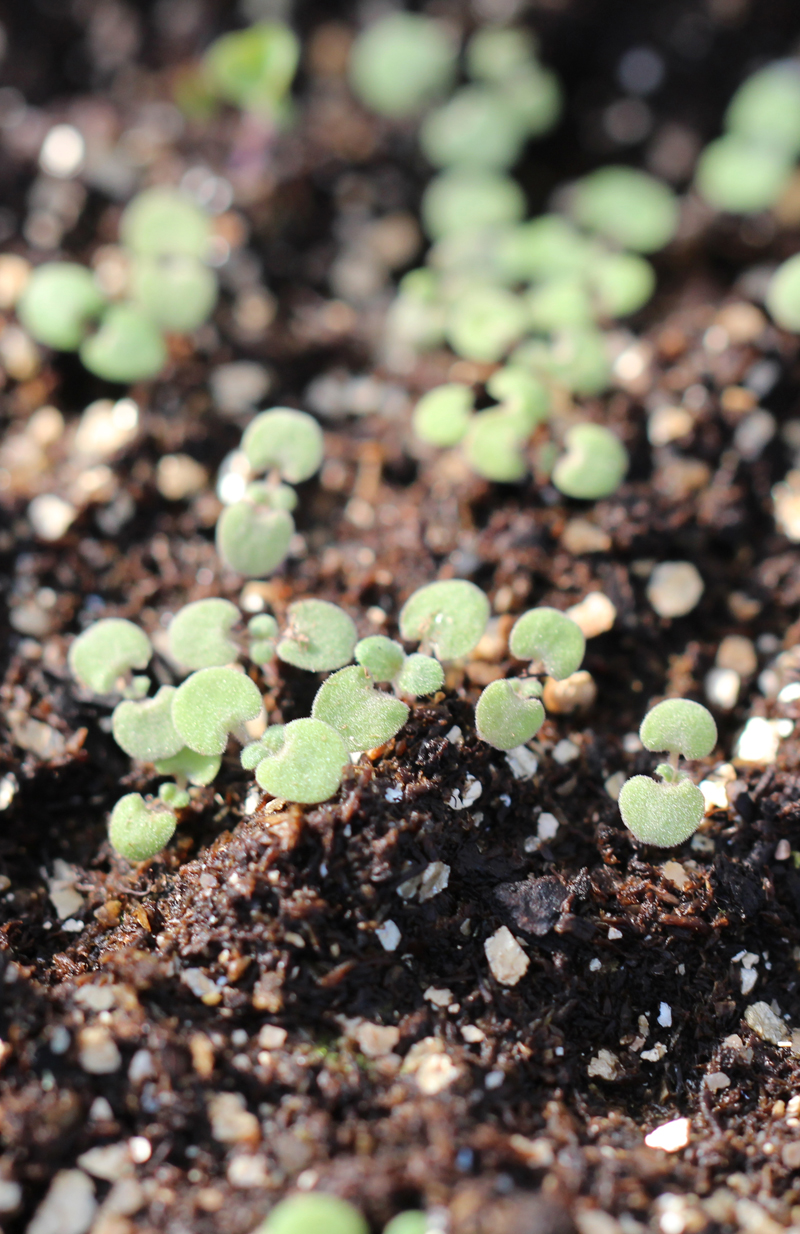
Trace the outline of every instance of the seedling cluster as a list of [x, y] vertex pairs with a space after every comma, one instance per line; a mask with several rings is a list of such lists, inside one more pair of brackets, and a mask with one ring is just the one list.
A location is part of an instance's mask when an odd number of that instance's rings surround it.
[[176, 87], [176, 101], [187, 114], [204, 118], [214, 111], [219, 104], [229, 104], [272, 122], [286, 118], [288, 93], [299, 62], [300, 44], [294, 32], [284, 23], [266, 20], [257, 22], [241, 30], [230, 31], [217, 39], [209, 46], [199, 64], [181, 76]]

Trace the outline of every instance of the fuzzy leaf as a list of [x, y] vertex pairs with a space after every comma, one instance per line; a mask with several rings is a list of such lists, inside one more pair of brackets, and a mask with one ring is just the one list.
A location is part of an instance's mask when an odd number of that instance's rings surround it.
[[485, 631], [490, 611], [488, 599], [478, 587], [466, 580], [446, 580], [429, 584], [414, 592], [402, 608], [399, 618], [401, 634], [404, 639], [420, 641], [430, 646], [440, 660], [452, 660], [467, 655], [477, 644]]
[[672, 239], [678, 224], [678, 202], [671, 189], [659, 179], [631, 167], [607, 165], [582, 178], [574, 187], [572, 199], [572, 213], [581, 225], [604, 236], [625, 248], [646, 253], [660, 249]]
[[175, 755], [183, 746], [183, 741], [175, 729], [171, 718], [171, 704], [176, 691], [172, 686], [161, 686], [154, 698], [139, 702], [123, 701], [115, 709], [112, 716], [112, 731], [117, 744], [131, 757], [150, 762]]
[[210, 233], [210, 221], [208, 215], [185, 194], [171, 187], [155, 186], [144, 190], [134, 197], [123, 213], [120, 223], [120, 237], [124, 245], [138, 255], [153, 257], [183, 255], [202, 258], [205, 254]]
[[173, 723], [188, 747], [198, 753], [206, 755], [221, 755], [225, 750], [229, 734], [260, 713], [262, 702], [259, 690], [246, 675], [231, 668], [213, 667], [201, 669], [189, 676], [176, 691], [172, 706]]
[[612, 495], [620, 485], [627, 471], [629, 463], [628, 453], [615, 434], [601, 425], [591, 424], [581, 424], [570, 429], [566, 435], [566, 453], [557, 461], [552, 474], [553, 484], [566, 496], [586, 500], [595, 500]]
[[18, 302], [17, 313], [22, 324], [37, 341], [59, 350], [76, 351], [85, 337], [90, 322], [99, 316], [107, 303], [95, 283], [93, 273], [78, 263], [62, 262], [47, 262], [33, 271]]
[[311, 716], [324, 722], [341, 734], [349, 750], [355, 752], [373, 749], [385, 743], [396, 734], [408, 718], [409, 709], [403, 702], [375, 688], [371, 677], [364, 667], [350, 666], [332, 674], [322, 686], [315, 697]]
[[558, 680], [568, 677], [580, 667], [585, 651], [585, 638], [577, 624], [564, 614], [550, 607], [540, 606], [525, 613], [516, 621], [511, 631], [509, 643], [512, 655], [518, 660], [541, 661], [549, 675]]
[[191, 800], [188, 792], [184, 789], [179, 788], [177, 784], [169, 782], [160, 786], [158, 792], [159, 799], [169, 808], [175, 810], [187, 808]]
[[129, 383], [152, 379], [159, 374], [167, 359], [167, 350], [159, 330], [141, 310], [129, 303], [115, 303], [108, 308], [97, 331], [86, 339], [80, 349], [80, 358], [86, 369], [102, 379], [119, 383]]
[[487, 392], [500, 403], [504, 412], [518, 419], [520, 436], [527, 437], [541, 423], [547, 420], [551, 409], [551, 398], [546, 386], [523, 367], [509, 364], [495, 371], [486, 383]]
[[679, 699], [668, 699], [658, 704], [647, 713], [640, 727], [640, 739], [646, 748], [655, 752], [667, 751], [680, 753], [687, 759], [705, 758], [713, 749], [717, 740], [717, 728], [711, 713], [702, 705], [689, 700]]
[[464, 453], [474, 471], [488, 480], [499, 483], [515, 483], [523, 478], [527, 470], [525, 443], [526, 434], [519, 416], [508, 412], [501, 406], [479, 412], [472, 418], [464, 445]]
[[436, 447], [448, 447], [456, 445], [462, 438], [468, 427], [474, 403], [474, 397], [470, 387], [462, 383], [448, 383], [428, 391], [419, 401], [414, 410], [412, 424], [414, 432], [423, 441]]
[[618, 803], [624, 823], [640, 842], [666, 848], [680, 844], [696, 831], [703, 819], [705, 808], [703, 793], [690, 779], [683, 779], [675, 783], [660, 783], [644, 775], [638, 775], [626, 781], [621, 790]]
[[324, 444], [322, 432], [316, 420], [305, 412], [279, 407], [261, 413], [250, 422], [243, 436], [241, 446], [255, 473], [277, 469], [283, 478], [293, 484], [306, 480], [318, 470], [324, 454]]
[[400, 671], [394, 681], [394, 686], [399, 693], [415, 697], [423, 697], [434, 694], [444, 684], [444, 671], [438, 660], [420, 653], [413, 653], [407, 657]]
[[148, 803], [139, 793], [131, 793], [122, 797], [116, 804], [112, 812], [109, 824], [109, 840], [117, 853], [128, 860], [136, 863], [145, 861], [154, 856], [164, 848], [174, 834], [177, 820], [173, 811], [160, 802]]
[[525, 695], [529, 682], [518, 679], [493, 680], [482, 692], [475, 709], [476, 730], [481, 739], [497, 749], [508, 750], [524, 744], [537, 733], [545, 719], [544, 708], [538, 698]]
[[335, 604], [315, 599], [299, 600], [290, 605], [288, 611], [288, 626], [277, 648], [277, 656], [285, 662], [308, 671], [328, 671], [340, 668], [349, 663], [352, 659], [357, 637], [356, 627], [346, 612]]
[[98, 694], [108, 694], [113, 690], [118, 679], [125, 676], [132, 668], [145, 668], [149, 662], [152, 652], [151, 644], [144, 632], [131, 622], [124, 619], [106, 617], [89, 627], [73, 642], [68, 655], [68, 661], [71, 672], [80, 684]]
[[237, 645], [229, 636], [230, 630], [239, 619], [239, 612], [235, 605], [225, 599], [209, 598], [191, 603], [180, 609], [171, 622], [168, 634], [171, 655], [178, 663], [192, 669], [226, 665], [236, 660], [238, 653]]
[[187, 333], [196, 329], [211, 316], [216, 303], [218, 291], [217, 277], [210, 268], [194, 257], [170, 254], [157, 257], [140, 257], [134, 261], [131, 272], [131, 294], [134, 301], [158, 327], [168, 332]]
[[379, 682], [392, 681], [400, 671], [406, 658], [404, 650], [398, 642], [381, 635], [373, 635], [359, 641], [355, 648], [355, 660], [368, 671], [374, 680]]
[[283, 728], [280, 749], [259, 762], [256, 771], [256, 781], [271, 795], [301, 804], [316, 804], [331, 798], [341, 783], [344, 766], [349, 760], [347, 747], [338, 732], [320, 720], [312, 717], [293, 721]]
[[184, 746], [178, 753], [169, 758], [157, 760], [154, 765], [158, 774], [175, 776], [186, 780], [193, 785], [202, 786], [213, 782], [220, 768], [221, 760], [219, 755], [208, 756], [200, 754]]
[[260, 740], [249, 744], [242, 749], [240, 756], [241, 765], [246, 769], [255, 770], [261, 761], [269, 756], [278, 754], [283, 744], [283, 735], [286, 725], [276, 724], [268, 727], [265, 731]]
[[228, 101], [243, 108], [270, 114], [289, 89], [298, 63], [300, 46], [297, 38], [289, 26], [282, 22], [258, 21], [241, 30], [231, 31], [217, 38], [210, 46], [203, 59], [203, 69], [212, 89]]
[[242, 500], [224, 508], [216, 526], [216, 548], [226, 565], [249, 577], [264, 577], [276, 570], [286, 556], [295, 527], [291, 514], [283, 510], [275, 510], [265, 505]]

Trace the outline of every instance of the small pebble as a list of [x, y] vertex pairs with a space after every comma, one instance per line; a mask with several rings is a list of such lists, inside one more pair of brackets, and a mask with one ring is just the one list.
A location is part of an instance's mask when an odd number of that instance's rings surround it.
[[672, 1023], [672, 1010], [669, 1004], [662, 1001], [659, 1005], [658, 1024], [663, 1027], [671, 1027]]
[[747, 1007], [744, 1017], [746, 1023], [758, 1036], [772, 1044], [777, 1045], [787, 1040], [790, 1031], [784, 1020], [776, 1014], [766, 1002], [760, 1001]]
[[384, 950], [388, 952], [392, 952], [396, 950], [401, 940], [402, 936], [401, 932], [394, 921], [387, 919], [375, 932], [376, 935]]
[[420, 902], [428, 901], [446, 889], [449, 883], [450, 867], [442, 862], [431, 862], [426, 868], [421, 877], [418, 897]]
[[394, 1026], [384, 1026], [366, 1021], [362, 1021], [356, 1029], [354, 1036], [360, 1050], [367, 1058], [377, 1058], [384, 1057], [393, 1051], [400, 1041], [400, 1030]]
[[241, 1153], [231, 1159], [227, 1169], [227, 1181], [234, 1187], [244, 1189], [254, 1188], [262, 1189], [268, 1186], [270, 1182], [270, 1177], [267, 1158], [262, 1154]]
[[672, 618], [684, 616], [696, 607], [702, 595], [704, 588], [703, 580], [695, 566], [688, 562], [664, 562], [656, 566], [651, 575], [647, 588], [647, 597], [655, 611], [663, 618]]
[[60, 1170], [55, 1174], [45, 1197], [38, 1207], [26, 1230], [26, 1234], [86, 1234], [93, 1222], [97, 1208], [93, 1183], [87, 1174], [78, 1169]]
[[530, 960], [517, 940], [505, 926], [501, 926], [492, 936], [485, 941], [484, 948], [492, 975], [501, 984], [512, 986], [516, 985], [528, 970]]
[[587, 1073], [589, 1077], [612, 1081], [616, 1079], [620, 1071], [620, 1064], [617, 1055], [607, 1049], [600, 1049], [597, 1055], [592, 1058], [587, 1067]]
[[758, 664], [756, 649], [751, 639], [738, 635], [727, 635], [720, 643], [716, 654], [715, 663], [719, 668], [732, 670], [742, 677], [749, 677], [757, 670]]
[[756, 460], [762, 453], [765, 447], [774, 436], [777, 429], [777, 423], [774, 416], [769, 412], [760, 408], [753, 411], [742, 420], [737, 427], [734, 434], [734, 445], [745, 460], [751, 462]]
[[13, 1213], [20, 1207], [22, 1200], [22, 1189], [19, 1183], [9, 1179], [0, 1179], [0, 1214]]
[[138, 432], [139, 412], [137, 404], [131, 398], [123, 398], [114, 402], [109, 399], [99, 399], [87, 406], [82, 415], [75, 436], [73, 444], [76, 453], [86, 459], [103, 460], [111, 457], [134, 440]]
[[705, 1080], [705, 1084], [708, 1089], [713, 1092], [720, 1091], [730, 1086], [731, 1081], [728, 1075], [723, 1072], [713, 1072], [706, 1075]]
[[615, 927], [611, 926], [613, 927], [609, 927], [607, 935], [608, 939], [612, 941], [621, 939], [623, 937], [623, 933]]
[[674, 861], [668, 861], [661, 867], [663, 875], [680, 891], [690, 884], [690, 878], [684, 866], [678, 862]]
[[78, 511], [72, 504], [54, 494], [41, 494], [33, 499], [28, 506], [28, 518], [35, 533], [42, 539], [48, 541], [56, 541], [62, 537], [76, 518]]
[[758, 979], [758, 971], [754, 968], [742, 968], [740, 975], [741, 992], [745, 996], [749, 995], [752, 991], [757, 983]]
[[267, 393], [271, 384], [270, 374], [262, 365], [249, 361], [234, 361], [216, 367], [212, 372], [209, 381], [212, 398], [218, 410], [226, 414], [236, 415], [252, 410]]
[[124, 1176], [132, 1174], [132, 1164], [128, 1144], [124, 1142], [91, 1148], [78, 1157], [78, 1165], [89, 1174], [97, 1178], [112, 1182]]
[[444, 1008], [449, 1006], [455, 1000], [452, 991], [446, 988], [439, 988], [431, 986], [424, 991], [423, 996], [424, 1000], [429, 1002], [436, 1007]]
[[660, 1061], [667, 1053], [667, 1047], [662, 1043], [656, 1042], [652, 1049], [642, 1051], [641, 1056], [642, 1060], [655, 1063]]
[[608, 552], [613, 544], [609, 534], [586, 519], [574, 518], [567, 522], [561, 535], [560, 541], [565, 550], [576, 556], [588, 553]]
[[704, 681], [704, 691], [708, 702], [713, 706], [723, 710], [732, 710], [737, 703], [741, 686], [741, 679], [739, 673], [730, 668], [714, 667], [706, 675]]
[[128, 1077], [132, 1084], [140, 1083], [156, 1074], [155, 1062], [152, 1053], [146, 1049], [138, 1049], [132, 1057], [128, 1069]]
[[538, 769], [538, 761], [535, 755], [524, 745], [506, 751], [506, 760], [515, 779], [526, 780], [533, 778]]
[[594, 972], [600, 970], [602, 966], [602, 962], [599, 958], [595, 957], [590, 961], [589, 966], [589, 970]]
[[580, 749], [575, 743], [568, 739], [561, 739], [553, 749], [552, 754], [553, 759], [561, 765], [565, 765], [577, 759], [580, 755]]
[[546, 842], [554, 839], [558, 831], [560, 825], [556, 816], [548, 812], [542, 812], [539, 817], [537, 825], [537, 836], [540, 842]]
[[777, 757], [781, 740], [792, 733], [795, 724], [790, 720], [768, 720], [761, 717], [750, 717], [735, 744], [734, 760], [738, 762], [765, 766], [774, 763]]
[[448, 805], [455, 810], [467, 809], [479, 799], [482, 793], [483, 786], [476, 778], [468, 774], [465, 780], [463, 791], [454, 790], [448, 800]]
[[716, 322], [724, 328], [731, 342], [735, 344], [742, 344], [752, 342], [759, 338], [767, 325], [767, 320], [763, 312], [754, 305], [745, 301], [741, 301], [722, 306], [716, 317]]
[[789, 859], [791, 855], [791, 846], [789, 840], [785, 838], [781, 839], [776, 847], [775, 854], [775, 860], [780, 861], [785, 861]]
[[588, 670], [579, 670], [562, 680], [547, 677], [544, 684], [543, 702], [547, 712], [558, 714], [571, 714], [580, 710], [586, 710], [592, 706], [597, 696], [597, 686]]
[[617, 771], [607, 778], [604, 783], [604, 787], [606, 792], [612, 800], [618, 801], [622, 788], [628, 777], [623, 771]]
[[57, 178], [68, 179], [76, 175], [82, 166], [86, 152], [84, 138], [78, 129], [69, 124], [61, 123], [53, 126], [46, 135], [39, 153], [39, 165], [46, 174]]
[[485, 1040], [485, 1034], [481, 1029], [474, 1025], [465, 1025], [460, 1029], [463, 1040], [468, 1044], [478, 1044]]
[[778, 527], [789, 540], [796, 543], [800, 541], [800, 470], [791, 470], [786, 476], [783, 481], [773, 486], [771, 493], [775, 509], [775, 517]]
[[78, 1035], [79, 1062], [84, 1071], [90, 1074], [101, 1075], [112, 1074], [120, 1068], [122, 1061], [121, 1054], [111, 1033], [105, 1025], [98, 1024], [83, 1028]]
[[677, 1118], [657, 1127], [645, 1137], [644, 1142], [648, 1147], [661, 1149], [667, 1152], [677, 1152], [688, 1145], [690, 1137], [691, 1121], [687, 1118]]
[[705, 779], [698, 784], [704, 800], [706, 813], [709, 813], [719, 809], [724, 810], [728, 809], [728, 800], [725, 783], [715, 780]]
[[618, 612], [611, 600], [601, 592], [594, 591], [588, 593], [584, 599], [566, 610], [566, 616], [572, 619], [579, 627], [587, 639], [595, 637], [612, 629]]
[[0, 310], [9, 310], [14, 307], [30, 277], [31, 269], [30, 263], [21, 256], [10, 253], [0, 254]]
[[657, 447], [664, 446], [678, 439], [687, 435], [693, 430], [695, 421], [691, 413], [685, 407], [671, 406], [659, 408], [650, 414], [647, 424], [647, 433], [650, 444]]
[[261, 1133], [258, 1118], [247, 1109], [245, 1098], [239, 1092], [215, 1094], [209, 1101], [208, 1109], [212, 1137], [219, 1142], [226, 1144], [238, 1144], [247, 1143], [252, 1145], [259, 1142]]
[[159, 461], [156, 468], [156, 485], [162, 496], [171, 501], [180, 501], [196, 494], [203, 489], [208, 479], [208, 474], [205, 468], [187, 454], [172, 454], [163, 456]]

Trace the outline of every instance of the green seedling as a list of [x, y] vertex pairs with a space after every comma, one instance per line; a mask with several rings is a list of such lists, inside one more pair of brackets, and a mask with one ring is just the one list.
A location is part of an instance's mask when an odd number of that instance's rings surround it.
[[525, 211], [525, 197], [519, 185], [509, 177], [487, 171], [454, 169], [443, 172], [434, 178], [427, 187], [422, 200], [422, 219], [427, 234], [434, 240], [462, 231], [486, 229], [519, 222]]
[[236, 660], [239, 646], [230, 638], [230, 631], [239, 619], [239, 611], [231, 602], [217, 598], [209, 598], [191, 603], [183, 607], [174, 617], [169, 627], [169, 644], [171, 657], [188, 670], [227, 665]]
[[664, 848], [680, 844], [696, 831], [703, 818], [705, 806], [702, 792], [679, 767], [680, 754], [689, 759], [705, 758], [716, 745], [717, 731], [713, 718], [706, 708], [689, 700], [671, 699], [660, 703], [647, 714], [640, 728], [640, 737], [646, 748], [658, 752], [669, 751], [670, 761], [656, 767], [657, 781], [643, 775], [634, 776], [624, 784], [619, 797], [619, 807], [624, 822], [638, 841]]
[[525, 442], [529, 434], [521, 424], [519, 416], [500, 407], [479, 412], [472, 418], [464, 443], [464, 453], [473, 470], [488, 480], [500, 483], [516, 483], [523, 479], [527, 470]]
[[97, 331], [86, 339], [80, 348], [80, 357], [84, 367], [97, 376], [110, 382], [127, 383], [152, 379], [162, 370], [167, 358], [167, 351], [159, 329], [142, 310], [129, 303], [117, 303], [110, 306], [104, 316]]
[[591, 294], [584, 280], [576, 276], [565, 276], [535, 286], [527, 297], [528, 323], [537, 333], [549, 333], [564, 329], [589, 327], [593, 319], [593, 308]]
[[724, 118], [725, 129], [755, 144], [782, 150], [792, 157], [800, 153], [800, 65], [796, 59], [770, 63], [746, 79], [733, 96]]
[[154, 258], [186, 256], [201, 259], [205, 256], [210, 238], [210, 224], [208, 215], [185, 194], [174, 188], [156, 185], [137, 194], [123, 212], [120, 222], [120, 237], [122, 244], [136, 256]]
[[596, 232], [624, 248], [646, 253], [661, 249], [673, 238], [678, 226], [678, 208], [675, 196], [663, 182], [641, 171], [626, 166], [607, 166], [589, 174], [574, 185], [571, 208], [576, 221], [588, 230]]
[[17, 304], [17, 313], [23, 325], [37, 342], [58, 350], [69, 351], [77, 350], [84, 339], [91, 323], [99, 317], [106, 306], [105, 299], [99, 290], [90, 271], [78, 264], [69, 262], [50, 262], [38, 267], [31, 275]]
[[277, 655], [283, 661], [308, 671], [330, 671], [341, 668], [352, 660], [357, 638], [356, 627], [347, 613], [335, 604], [315, 599], [306, 599], [291, 604], [288, 609], [288, 625], [277, 647]]
[[322, 433], [315, 419], [305, 412], [279, 407], [261, 413], [250, 422], [242, 438], [242, 448], [254, 472], [276, 471], [291, 484], [297, 484], [309, 478], [318, 470], [323, 458], [324, 446]]
[[186, 746], [200, 754], [210, 756], [221, 755], [225, 750], [229, 735], [239, 730], [247, 721], [255, 719], [261, 711], [262, 703], [259, 689], [246, 675], [231, 668], [209, 667], [193, 673], [178, 688], [172, 702], [172, 721]]
[[629, 316], [643, 307], [652, 297], [656, 284], [655, 272], [650, 262], [636, 254], [620, 252], [600, 252], [591, 261], [587, 270], [588, 286], [597, 312], [601, 318], [610, 319]]
[[545, 719], [545, 712], [538, 696], [541, 692], [541, 685], [534, 679], [523, 679], [514, 678], [492, 681], [481, 693], [475, 711], [476, 728], [480, 738], [497, 749], [506, 750], [522, 745], [535, 736]]
[[554, 72], [535, 62], [531, 62], [518, 70], [503, 84], [503, 97], [518, 119], [525, 127], [527, 137], [536, 137], [550, 130], [558, 121], [562, 108], [562, 91], [558, 77]]
[[501, 404], [502, 410], [517, 421], [520, 431], [527, 437], [540, 424], [547, 420], [551, 411], [551, 397], [546, 385], [520, 366], [509, 364], [493, 372], [486, 384], [487, 393]]
[[413, 653], [406, 658], [402, 667], [394, 680], [394, 687], [399, 693], [412, 697], [423, 697], [432, 695], [444, 685], [444, 671], [438, 660], [420, 653]]
[[629, 459], [626, 449], [615, 435], [603, 426], [592, 424], [581, 424], [570, 429], [565, 436], [566, 452], [556, 463], [552, 473], [552, 483], [566, 496], [586, 500], [596, 500], [610, 495], [615, 492], [623, 480], [629, 466]]
[[349, 761], [348, 749], [339, 733], [321, 720], [312, 717], [295, 720], [280, 728], [280, 743], [278, 749], [270, 748], [255, 768], [256, 779], [260, 786], [273, 796], [302, 804], [316, 804], [328, 800], [337, 790], [341, 783], [344, 765]]
[[488, 599], [478, 587], [466, 580], [445, 580], [423, 586], [411, 595], [400, 612], [399, 623], [402, 639], [421, 642], [423, 651], [432, 650], [438, 659], [448, 661], [466, 656], [477, 644], [485, 631], [490, 611]]
[[248, 651], [249, 656], [252, 661], [259, 664], [266, 664], [274, 657], [278, 634], [278, 624], [273, 616], [266, 614], [260, 614], [250, 619], [247, 629], [250, 640]]
[[213, 42], [202, 59], [202, 74], [208, 90], [227, 102], [246, 110], [274, 115], [289, 90], [297, 68], [300, 52], [299, 41], [290, 28], [282, 23], [261, 20], [243, 30], [229, 32]]
[[155, 697], [136, 702], [129, 700], [119, 703], [112, 714], [112, 731], [117, 744], [131, 757], [150, 762], [175, 756], [183, 747], [184, 743], [173, 724], [171, 710], [176, 689], [167, 685], [160, 687]]
[[249, 577], [264, 577], [274, 572], [286, 557], [295, 528], [294, 520], [288, 511], [273, 508], [263, 500], [252, 500], [253, 496], [264, 498], [260, 490], [263, 486], [250, 485], [246, 499], [224, 508], [217, 523], [215, 537], [217, 551], [227, 566]]
[[550, 341], [534, 340], [523, 343], [512, 353], [511, 362], [527, 368], [538, 377], [578, 395], [589, 396], [602, 393], [608, 386], [611, 374], [611, 363], [605, 336], [596, 329], [561, 330]]
[[[350, 666], [333, 673], [322, 686], [315, 697], [312, 709], [312, 717], [327, 724], [341, 735], [349, 751], [356, 752], [377, 748], [395, 736], [408, 718], [409, 709], [403, 702], [375, 688], [372, 678], [364, 667]], [[440, 671], [442, 667], [432, 661]]]
[[528, 611], [518, 618], [511, 630], [509, 642], [511, 653], [515, 659], [543, 665], [545, 671], [556, 680], [562, 680], [577, 671], [582, 662], [585, 650], [585, 638], [577, 624], [564, 614], [550, 607], [541, 606]]
[[744, 214], [760, 212], [775, 205], [787, 183], [792, 171], [792, 159], [780, 145], [760, 144], [749, 138], [729, 132], [706, 146], [698, 161], [695, 176], [696, 187], [709, 205], [718, 210]]
[[418, 402], [413, 413], [412, 427], [417, 437], [428, 444], [444, 448], [456, 445], [463, 437], [469, 424], [474, 404], [474, 397], [470, 387], [462, 383], [447, 383], [427, 392]]
[[455, 76], [457, 51], [453, 38], [443, 25], [425, 16], [403, 12], [394, 12], [374, 22], [355, 40], [349, 60], [349, 80], [354, 93], [375, 112], [393, 119], [400, 119], [414, 115], [447, 92]]
[[430, 1228], [426, 1214], [419, 1210], [408, 1210], [393, 1217], [383, 1229], [383, 1234], [424, 1234]]
[[316, 1192], [293, 1195], [279, 1202], [271, 1211], [266, 1219], [253, 1234], [309, 1234], [313, 1231], [318, 1231], [322, 1234], [369, 1234], [366, 1221], [357, 1209], [345, 1201], [331, 1195]]
[[790, 258], [779, 266], [769, 282], [765, 299], [766, 305], [775, 322], [784, 329], [795, 332], [800, 331], [800, 253]]
[[420, 147], [430, 163], [439, 168], [452, 167], [486, 168], [492, 170], [505, 170], [517, 161], [527, 136], [525, 126], [520, 116], [500, 90], [481, 85], [472, 85], [459, 90], [441, 107], [427, 114], [420, 131]]
[[354, 650], [354, 658], [370, 675], [376, 682], [388, 682], [393, 681], [402, 668], [406, 658], [405, 652], [399, 643], [382, 635], [372, 635], [358, 642]]
[[217, 300], [218, 288], [217, 279], [212, 270], [195, 257], [181, 254], [167, 254], [159, 256], [136, 258], [132, 264], [130, 279], [130, 293], [134, 302], [154, 324], [165, 332], [188, 333], [196, 329], [211, 316]]
[[185, 789], [180, 787], [175, 783], [168, 782], [163, 784], [159, 787], [158, 794], [159, 800], [170, 809], [175, 810], [185, 809], [190, 803], [191, 798], [189, 794]]
[[499, 271], [512, 282], [536, 282], [583, 274], [592, 249], [586, 238], [562, 215], [546, 214], [519, 225], [505, 228], [498, 237], [496, 248], [496, 260]]
[[171, 757], [156, 760], [154, 765], [158, 774], [174, 776], [183, 787], [187, 782], [197, 786], [207, 785], [215, 779], [221, 764], [220, 755], [209, 756], [203, 755], [184, 746], [178, 753]]
[[81, 685], [97, 694], [108, 694], [117, 689], [119, 681], [128, 682], [132, 668], [146, 668], [152, 655], [152, 647], [146, 635], [133, 623], [121, 618], [107, 618], [96, 622], [75, 639], [69, 651], [68, 662], [72, 674]]
[[255, 770], [261, 761], [266, 758], [278, 754], [283, 746], [285, 725], [281, 724], [275, 724], [267, 728], [259, 740], [245, 746], [241, 751], [240, 760], [243, 767], [250, 770]]
[[448, 341], [455, 352], [465, 358], [482, 362], [497, 362], [506, 354], [511, 346], [523, 335], [528, 317], [528, 311], [522, 298], [505, 289], [497, 287], [484, 287], [467, 290], [452, 306], [447, 318], [446, 331]]
[[538, 47], [529, 31], [498, 25], [488, 25], [478, 29], [469, 41], [466, 52], [466, 63], [469, 74], [475, 79], [502, 85], [508, 81], [509, 77], [535, 59]]
[[109, 839], [116, 852], [125, 859], [137, 863], [145, 861], [154, 856], [163, 849], [173, 836], [177, 822], [175, 813], [163, 802], [148, 802], [139, 793], [131, 793], [122, 797], [116, 804], [112, 812], [109, 824]]

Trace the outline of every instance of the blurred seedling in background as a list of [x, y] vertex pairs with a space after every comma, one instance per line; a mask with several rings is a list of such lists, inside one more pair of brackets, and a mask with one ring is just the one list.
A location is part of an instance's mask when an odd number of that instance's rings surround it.
[[249, 577], [263, 577], [273, 572], [285, 558], [295, 529], [292, 513], [297, 504], [297, 494], [291, 486], [309, 478], [318, 470], [323, 458], [324, 446], [322, 432], [313, 417], [301, 411], [279, 407], [260, 413], [249, 424], [242, 438], [241, 448], [251, 477], [265, 476], [247, 483], [242, 497], [226, 506], [217, 522], [216, 535], [217, 550], [226, 565]]
[[368, 1225], [361, 1213], [351, 1204], [335, 1196], [320, 1192], [292, 1194], [275, 1205], [263, 1223], [258, 1226], [253, 1234], [309, 1234], [313, 1231], [318, 1231], [322, 1234], [368, 1234]]
[[514, 659], [530, 662], [528, 677], [502, 679], [492, 682], [483, 690], [476, 706], [476, 729], [481, 739], [498, 749], [508, 750], [524, 744], [537, 733], [545, 719], [545, 711], [540, 699], [544, 691], [537, 675], [547, 674], [559, 682], [579, 670], [585, 651], [584, 635], [576, 623], [564, 614], [550, 607], [540, 606], [525, 613], [517, 619], [510, 633], [509, 646]]
[[220, 103], [227, 103], [270, 121], [284, 121], [287, 117], [289, 91], [297, 69], [300, 55], [300, 43], [293, 31], [283, 22], [259, 21], [244, 29], [229, 32], [216, 39], [207, 49], [198, 67], [182, 75], [176, 90], [177, 102], [190, 114], [207, 113]]
[[664, 848], [671, 847], [683, 842], [697, 830], [704, 816], [705, 806], [702, 791], [679, 766], [680, 755], [689, 760], [703, 758], [713, 751], [717, 738], [716, 724], [709, 711], [696, 702], [680, 699], [670, 699], [656, 705], [645, 717], [640, 728], [640, 739], [646, 748], [655, 752], [669, 752], [669, 761], [658, 765], [655, 770], [658, 780], [644, 775], [637, 775], [626, 781], [619, 796], [619, 807], [624, 822], [638, 841]]
[[415, 116], [448, 91], [455, 78], [458, 51], [454, 34], [443, 24], [420, 14], [395, 12], [379, 19], [366, 28], [353, 44], [349, 64], [349, 80], [355, 94], [375, 113], [396, 120]]

